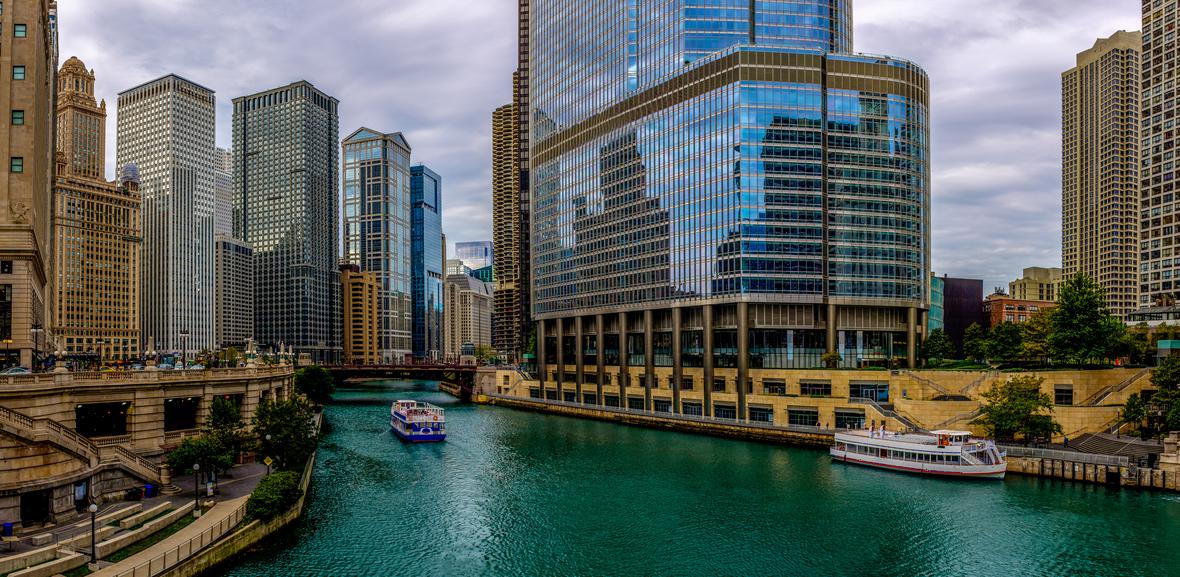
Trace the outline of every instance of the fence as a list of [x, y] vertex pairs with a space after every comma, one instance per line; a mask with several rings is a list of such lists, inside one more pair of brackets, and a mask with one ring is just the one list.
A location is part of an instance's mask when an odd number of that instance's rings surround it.
[[244, 501], [227, 517], [185, 542], [131, 569], [119, 573], [116, 577], [150, 577], [158, 575], [185, 560], [195, 553], [219, 539], [232, 530], [246, 517], [246, 505]]
[[1034, 448], [1015, 445], [999, 445], [1000, 449], [1006, 452], [1008, 456], [1047, 459], [1099, 465], [1109, 465], [1125, 467], [1130, 465], [1130, 459], [1126, 456], [1104, 455], [1061, 450]]

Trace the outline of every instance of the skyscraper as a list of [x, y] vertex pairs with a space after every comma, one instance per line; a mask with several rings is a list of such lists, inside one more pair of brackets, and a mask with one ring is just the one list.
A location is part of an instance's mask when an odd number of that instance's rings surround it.
[[564, 400], [750, 418], [749, 399], [778, 389], [776, 369], [822, 367], [825, 353], [839, 354], [841, 367], [914, 365], [929, 298], [928, 77], [917, 65], [893, 58], [852, 54], [851, 1], [813, 0], [726, 3], [692, 0], [677, 5], [650, 0], [627, 0], [613, 10], [574, 10], [574, 0], [532, 0], [529, 92], [532, 305], [545, 384]]
[[291, 346], [297, 354], [308, 353], [315, 362], [338, 362], [340, 355], [340, 327], [341, 309], [338, 261], [339, 247], [338, 194], [339, 176], [338, 101], [305, 81], [233, 99], [234, 209], [234, 234], [254, 248], [256, 302], [255, 307], [255, 336], [259, 343], [268, 347]]
[[371, 365], [383, 362], [380, 355], [379, 344], [379, 302], [381, 291], [381, 283], [377, 273], [372, 271], [362, 272], [359, 266], [354, 264], [345, 264], [340, 266], [341, 274], [343, 309], [343, 363], [350, 365]]
[[215, 218], [214, 235], [233, 236], [233, 176], [232, 155], [231, 151], [217, 147], [214, 153], [214, 174]]
[[416, 165], [411, 168], [411, 224], [412, 336], [412, 351], [415, 358], [438, 359], [443, 355], [443, 291], [445, 263], [445, 245], [441, 221], [441, 176], [423, 165]]
[[1175, 130], [1175, 117], [1180, 111], [1180, 105], [1174, 97], [1175, 77], [1180, 67], [1180, 55], [1173, 49], [1175, 29], [1180, 23], [1177, 0], [1151, 1], [1144, 0], [1142, 11], [1142, 41], [1140, 56], [1143, 62], [1140, 75], [1140, 111], [1139, 138], [1140, 143], [1139, 204], [1132, 208], [1139, 210], [1139, 248], [1140, 252], [1139, 301], [1140, 306], [1176, 306], [1180, 289], [1180, 258], [1176, 258], [1180, 235], [1176, 230], [1172, 214], [1177, 211], [1176, 194], [1177, 171], [1175, 165], [1174, 152], [1180, 139]]
[[343, 141], [344, 165], [344, 258], [346, 262], [357, 265], [364, 271], [375, 273], [380, 283], [379, 311], [374, 313], [379, 319], [379, 360], [385, 363], [401, 362], [412, 352], [411, 333], [411, 237], [410, 146], [401, 133], [387, 134], [361, 127]]
[[143, 202], [143, 238], [140, 275], [141, 340], [154, 339], [158, 351], [197, 351], [215, 346], [214, 337], [214, 204], [215, 92], [176, 75], [171, 74], [119, 93], [117, 107], [117, 166], [137, 165]]
[[54, 284], [56, 293], [52, 330], [58, 349], [71, 355], [93, 352], [104, 360], [125, 360], [139, 355], [140, 339], [139, 289], [142, 198], [139, 191], [139, 177], [135, 166], [124, 167], [115, 183], [105, 181], [106, 104], [97, 102], [94, 95], [94, 76], [77, 57], [70, 57], [58, 74], [57, 130], [57, 175], [54, 202]]
[[471, 241], [469, 242], [460, 242], [456, 243], [456, 258], [462, 261], [465, 265], [474, 270], [483, 268], [494, 265], [494, 254], [492, 241]]
[[1076, 66], [1062, 74], [1063, 115], [1062, 146], [1063, 225], [1062, 230], [1063, 270], [1067, 277], [1081, 272], [1094, 279], [1105, 292], [1106, 302], [1112, 313], [1123, 316], [1138, 307], [1139, 146], [1139, 91], [1141, 35], [1137, 32], [1119, 31], [1110, 37], [1098, 40], [1093, 47], [1078, 54]]
[[464, 345], [470, 345], [478, 350], [491, 346], [492, 330], [492, 292], [489, 284], [469, 275], [460, 273], [448, 275], [445, 280], [444, 291], [444, 349], [447, 360], [458, 361]]
[[254, 334], [254, 326], [255, 286], [253, 249], [249, 244], [224, 234], [217, 234], [215, 238], [216, 247], [215, 296], [215, 335], [217, 349], [236, 347], [242, 352]]
[[523, 335], [527, 329], [524, 295], [528, 290], [525, 270], [528, 261], [524, 258], [525, 212], [519, 208], [522, 203], [520, 158], [518, 149], [519, 133], [519, 117], [517, 104], [509, 104], [496, 109], [492, 118], [492, 174], [493, 232], [495, 258], [493, 267], [497, 283], [494, 295], [493, 334], [493, 348], [509, 361], [520, 361], [523, 350]]

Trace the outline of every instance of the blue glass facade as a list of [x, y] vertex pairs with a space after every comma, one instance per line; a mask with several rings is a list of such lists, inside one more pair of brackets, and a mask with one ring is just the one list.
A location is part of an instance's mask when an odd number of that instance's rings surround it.
[[412, 341], [413, 356], [422, 359], [440, 359], [443, 351], [443, 297], [445, 261], [445, 251], [441, 220], [441, 176], [421, 164], [410, 167], [411, 197]]

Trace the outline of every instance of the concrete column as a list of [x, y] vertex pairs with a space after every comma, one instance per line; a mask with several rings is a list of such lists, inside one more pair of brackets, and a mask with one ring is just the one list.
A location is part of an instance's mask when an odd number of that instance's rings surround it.
[[917, 367], [916, 349], [916, 336], [917, 310], [914, 306], [907, 309], [907, 365], [909, 369], [913, 369]]
[[629, 367], [629, 362], [627, 344], [627, 312], [622, 312], [618, 314], [619, 320], [619, 347], [620, 351], [619, 368], [619, 390], [620, 406], [625, 408], [627, 406], [626, 393], [629, 377], [628, 371]]
[[575, 382], [577, 402], [581, 403], [583, 399], [582, 394], [582, 388], [584, 377], [584, 342], [583, 317], [580, 315], [575, 318], [575, 338]]
[[681, 325], [681, 309], [677, 307], [672, 309], [672, 355], [673, 369], [672, 384], [673, 398], [672, 409], [673, 413], [681, 413], [680, 402], [680, 387], [682, 374]]
[[557, 343], [556, 348], [557, 358], [556, 387], [558, 400], [563, 400], [564, 366], [564, 326], [563, 328], [564, 320], [561, 318], [555, 319], [556, 327], [556, 335]]
[[827, 304], [826, 332], [826, 349], [825, 353], [837, 351], [837, 308], [835, 304]]
[[737, 415], [740, 420], [747, 420], [747, 383], [749, 376], [749, 344], [748, 303], [742, 302], [737, 303], [737, 339], [738, 371], [737, 382], [738, 400]]
[[538, 379], [541, 385], [542, 393], [542, 397], [547, 376], [548, 368], [546, 361], [545, 332], [545, 321], [538, 321], [536, 324], [536, 350], [535, 348], [538, 375]]
[[714, 369], [713, 348], [714, 344], [713, 333], [713, 305], [706, 305], [702, 307], [703, 325], [703, 346], [704, 350], [703, 369], [703, 415], [708, 416], [713, 416], [711, 394], [714, 377]]
[[647, 309], [643, 311], [644, 321], [644, 339], [645, 361], [645, 406], [646, 410], [653, 410], [651, 391], [654, 377], [653, 340], [653, 313], [651, 309]]
[[600, 406], [605, 406], [604, 397], [605, 361], [604, 338], [605, 333], [604, 326], [604, 315], [598, 314], [595, 319], [596, 323], [597, 353], [596, 357], [597, 361], [596, 369], [598, 374], [597, 383], [597, 401]]

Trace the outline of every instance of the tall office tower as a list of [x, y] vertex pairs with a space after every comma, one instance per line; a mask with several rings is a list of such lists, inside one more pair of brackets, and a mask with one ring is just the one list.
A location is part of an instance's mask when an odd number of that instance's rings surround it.
[[498, 107], [492, 114], [492, 201], [494, 261], [493, 268], [497, 282], [494, 295], [493, 326], [493, 347], [504, 359], [514, 362], [520, 361], [523, 347], [522, 336], [526, 324], [521, 295], [529, 289], [521, 280], [522, 271], [521, 244], [523, 235], [520, 187], [520, 165], [518, 152], [517, 109], [515, 103]]
[[242, 351], [254, 334], [254, 326], [255, 286], [253, 249], [249, 244], [224, 234], [218, 234], [215, 238], [216, 247], [215, 326], [216, 345], [218, 349], [236, 347]]
[[213, 158], [215, 130], [215, 92], [176, 75], [171, 74], [119, 93], [117, 104], [117, 165], [135, 164], [138, 168], [142, 198], [143, 240], [141, 252], [140, 285], [141, 340], [154, 339], [156, 351], [197, 351], [214, 347], [214, 219], [214, 187]]
[[[512, 360], [525, 361], [524, 354], [531, 336], [535, 334], [532, 317], [531, 211], [532, 207], [531, 195], [530, 158], [530, 50], [531, 28], [530, 0], [520, 0], [518, 4], [518, 66], [513, 77], [514, 85], [513, 96], [517, 157], [515, 168], [517, 172], [516, 186], [518, 190], [516, 205], [519, 212], [517, 238], [514, 243], [516, 264], [515, 282], [516, 290], [508, 295], [516, 306], [513, 317], [519, 325], [509, 330], [507, 336], [516, 338], [514, 349], [506, 351]], [[499, 280], [501, 275], [497, 271], [495, 277]]]
[[1180, 292], [1180, 254], [1174, 214], [1178, 211], [1176, 186], [1180, 172], [1176, 170], [1174, 154], [1180, 140], [1175, 129], [1175, 117], [1180, 111], [1180, 104], [1175, 97], [1175, 77], [1180, 67], [1180, 57], [1176, 49], [1175, 29], [1180, 22], [1177, 0], [1142, 0], [1142, 31], [1140, 89], [1141, 99], [1139, 132], [1140, 150], [1139, 189], [1139, 304], [1144, 307], [1155, 306], [1176, 307]]
[[[852, 54], [851, 2], [844, 0], [742, 2], [626, 0], [615, 10], [574, 10], [574, 0], [532, 1], [530, 91], [533, 308], [545, 380], [560, 399], [743, 418], [765, 418], [766, 395], [785, 390], [780, 369], [822, 367], [825, 352], [839, 353], [841, 367], [914, 365], [929, 298], [928, 78], [915, 64], [887, 57]], [[859, 422], [848, 412], [836, 416], [838, 426]], [[746, 411], [752, 394], [759, 411]]]
[[412, 327], [412, 351], [415, 358], [438, 359], [443, 355], [443, 290], [445, 262], [445, 238], [442, 233], [441, 214], [441, 176], [423, 165], [411, 166], [411, 237]]
[[472, 241], [470, 242], [462, 242], [456, 243], [456, 257], [471, 269], [475, 270], [494, 265], [494, 253], [492, 241]]
[[401, 132], [387, 134], [361, 127], [343, 141], [344, 167], [344, 260], [376, 274], [381, 284], [379, 303], [379, 360], [384, 363], [403, 362], [411, 352], [411, 271], [410, 162], [411, 148]]
[[379, 314], [379, 302], [382, 289], [378, 273], [371, 271], [362, 272], [357, 264], [345, 264], [340, 267], [341, 274], [343, 309], [343, 363], [349, 365], [374, 365], [382, 362], [379, 344], [380, 319]]
[[1113, 314], [1124, 315], [1138, 308], [1138, 268], [1139, 120], [1140, 33], [1120, 31], [1108, 38], [1098, 40], [1092, 48], [1078, 54], [1076, 66], [1062, 74], [1063, 223], [1062, 232], [1063, 269], [1067, 277], [1082, 272], [1097, 282], [1105, 292], [1106, 302]]
[[492, 290], [490, 284], [469, 275], [460, 273], [448, 275], [445, 280], [444, 293], [444, 348], [446, 360], [459, 361], [464, 345], [469, 345], [476, 349], [489, 348], [492, 344]]
[[4, 70], [0, 78], [0, 94], [9, 110], [0, 143], [6, 168], [0, 175], [0, 189], [5, 207], [0, 213], [0, 338], [5, 341], [3, 364], [31, 367], [48, 348], [45, 331], [52, 288], [50, 243], [51, 209], [54, 163], [54, 97], [56, 66], [50, 19], [51, 2], [43, 0], [17, 0], [9, 3], [0, 18], [5, 31], [0, 36], [0, 53], [4, 59]]
[[55, 294], [52, 333], [60, 350], [70, 355], [94, 353], [103, 360], [127, 360], [140, 355], [140, 317], [139, 304], [141, 221], [142, 200], [139, 189], [139, 177], [135, 165], [125, 166], [116, 182], [105, 181], [106, 104], [97, 102], [94, 95], [94, 76], [77, 57], [70, 57], [59, 71], [57, 86], [57, 174], [54, 201], [54, 275]]
[[214, 176], [215, 216], [214, 235], [233, 236], [233, 178], [232, 151], [220, 148], [216, 148], [214, 152]]
[[340, 329], [341, 307], [338, 264], [339, 244], [338, 194], [339, 176], [338, 101], [304, 80], [293, 84], [233, 99], [234, 209], [234, 236], [253, 245], [255, 262], [255, 338], [266, 347], [292, 346], [297, 354], [308, 353], [316, 363], [338, 362], [340, 355]]

